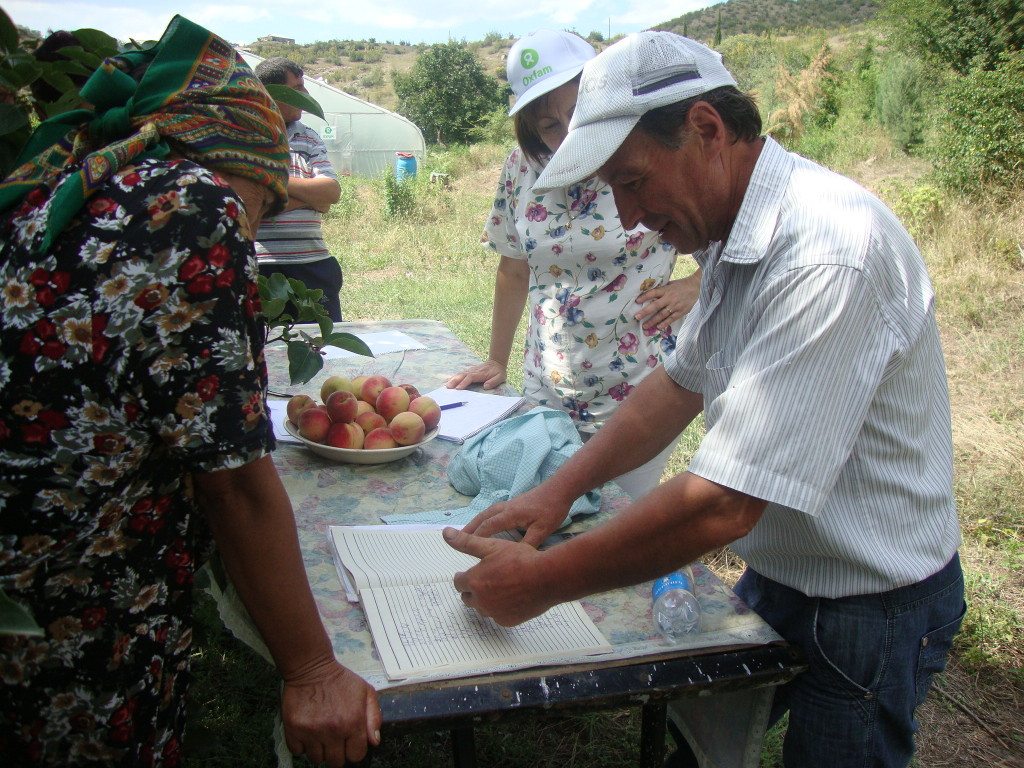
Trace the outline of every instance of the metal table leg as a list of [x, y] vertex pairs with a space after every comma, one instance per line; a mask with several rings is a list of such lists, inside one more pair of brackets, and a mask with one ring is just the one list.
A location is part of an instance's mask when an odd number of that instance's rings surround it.
[[471, 726], [450, 730], [454, 768], [476, 768], [474, 730]]
[[667, 704], [663, 701], [648, 703], [642, 706], [642, 713], [640, 743], [640, 768], [661, 768], [664, 761]]

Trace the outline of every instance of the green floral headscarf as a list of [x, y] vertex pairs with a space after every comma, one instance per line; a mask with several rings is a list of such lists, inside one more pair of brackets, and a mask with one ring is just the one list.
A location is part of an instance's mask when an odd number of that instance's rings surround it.
[[[90, 196], [122, 168], [141, 159], [165, 157], [172, 150], [207, 167], [252, 180], [274, 191], [280, 209], [286, 203], [289, 155], [284, 123], [272, 99], [239, 54], [224, 40], [179, 15], [174, 17], [157, 44], [106, 60], [81, 89], [81, 97], [93, 107], [64, 113], [40, 124], [21, 153], [14, 172], [0, 183], [0, 212], [8, 210], [41, 184], [54, 185], [68, 168], [78, 168], [55, 188], [41, 248], [47, 250]], [[130, 74], [146, 67], [139, 81]]]

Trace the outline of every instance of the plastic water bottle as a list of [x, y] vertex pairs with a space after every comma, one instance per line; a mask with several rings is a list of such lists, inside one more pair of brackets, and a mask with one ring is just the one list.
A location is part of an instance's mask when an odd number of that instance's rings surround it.
[[655, 623], [661, 635], [670, 643], [679, 643], [686, 635], [700, 631], [700, 606], [695, 594], [692, 571], [688, 565], [683, 569], [664, 576], [654, 581], [652, 588], [652, 612]]

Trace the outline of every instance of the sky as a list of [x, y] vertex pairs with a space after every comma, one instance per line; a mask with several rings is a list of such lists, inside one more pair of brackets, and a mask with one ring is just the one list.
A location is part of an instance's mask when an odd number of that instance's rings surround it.
[[3, 8], [15, 23], [40, 31], [95, 27], [123, 41], [131, 38], [139, 41], [158, 38], [172, 16], [178, 12], [235, 44], [245, 44], [270, 34], [294, 39], [299, 44], [335, 39], [368, 40], [416, 43], [432, 43], [452, 40], [479, 41], [491, 32], [518, 37], [540, 28], [571, 29], [584, 36], [596, 30], [606, 37], [642, 30], [721, 0], [573, 0], [563, 3], [518, 3], [507, 0], [328, 0], [240, 0], [231, 3], [214, 0], [141, 0], [133, 3], [122, 0], [3, 0]]

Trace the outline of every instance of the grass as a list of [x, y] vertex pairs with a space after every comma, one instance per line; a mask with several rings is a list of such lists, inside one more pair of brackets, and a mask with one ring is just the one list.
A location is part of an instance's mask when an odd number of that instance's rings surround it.
[[[920, 179], [920, 163], [884, 152], [867, 163], [844, 157], [843, 166], [888, 201], [914, 231], [932, 273], [947, 362], [956, 455], [956, 496], [964, 533], [962, 552], [970, 607], [948, 669], [920, 711], [917, 766], [1022, 766], [1024, 751], [1017, 716], [1024, 706], [1024, 406], [1024, 201], [987, 205], [948, 198]], [[381, 183], [347, 180], [343, 199], [326, 219], [325, 230], [331, 249], [341, 260], [345, 277], [341, 306], [347, 319], [435, 318], [444, 320], [479, 357], [487, 356], [496, 257], [478, 244], [483, 222], [490, 209], [495, 180], [508, 148], [489, 145], [429, 156], [414, 181], [412, 211], [392, 218], [385, 215]], [[264, 661], [226, 635], [209, 603], [200, 602], [197, 618], [194, 685], [187, 766], [275, 766], [269, 734], [277, 697], [277, 680]], [[498, 766], [616, 766], [636, 761], [640, 713], [625, 711], [480, 725], [475, 738], [480, 763]], [[434, 766], [451, 760], [447, 733], [425, 733], [389, 740], [374, 757], [375, 766]], [[686, 431], [665, 472], [683, 471], [704, 429], [699, 422]], [[737, 577], [743, 565], [727, 548], [706, 558], [726, 581]], [[762, 766], [781, 766], [781, 728], [774, 729], [766, 741]], [[449, 187], [428, 182], [432, 169], [449, 174]], [[511, 365], [510, 383], [521, 387], [521, 369]], [[691, 268], [684, 258], [678, 267], [680, 275]], [[514, 349], [523, 347], [521, 327]]]

